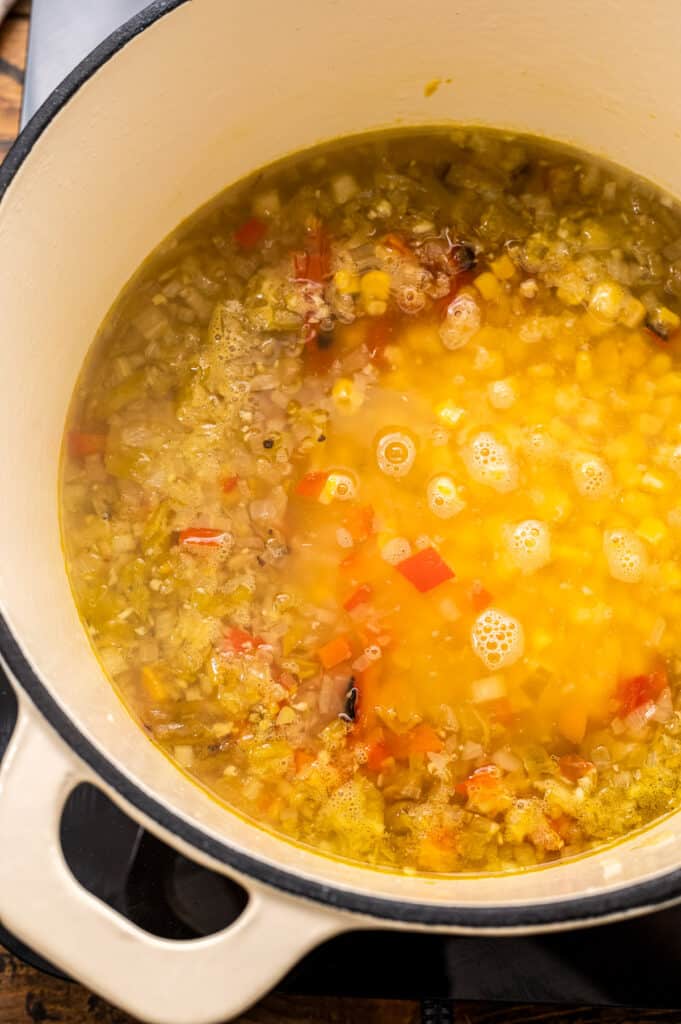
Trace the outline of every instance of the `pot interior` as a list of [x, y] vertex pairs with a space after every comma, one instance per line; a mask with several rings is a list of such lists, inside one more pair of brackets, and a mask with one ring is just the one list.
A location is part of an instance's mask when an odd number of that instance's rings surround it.
[[[59, 111], [57, 98], [49, 102], [42, 135], [31, 129], [3, 171], [6, 182], [19, 158], [25, 156], [0, 205], [0, 304], [5, 322], [0, 367], [4, 390], [0, 413], [0, 602], [7, 621], [36, 674], [90, 742], [146, 792], [212, 837], [317, 881], [400, 900], [473, 906], [565, 900], [647, 879], [676, 868], [681, 860], [681, 815], [673, 816], [622, 844], [574, 862], [505, 877], [417, 878], [380, 873], [327, 859], [279, 840], [224, 810], [174, 768], [131, 720], [103, 675], [76, 614], [63, 563], [57, 512], [57, 473], [64, 420], [76, 377], [97, 327], [122, 285], [150, 250], [187, 215], [230, 182], [284, 154], [333, 137], [399, 124], [478, 123], [547, 135], [611, 158], [681, 196], [681, 125], [677, 108], [681, 71], [675, 50], [681, 12], [671, 0], [658, 2], [653, 20], [627, 17], [628, 4], [605, 2], [595, 8], [584, 0], [550, 11], [540, 0], [465, 0], [457, 5], [431, 0], [415, 6], [404, 0], [378, 0], [350, 11], [328, 0], [302, 0], [293, 8], [257, 0], [240, 7], [222, 0], [152, 4], [163, 15], [96, 70]], [[437, 78], [441, 84], [429, 97], [424, 88]]]

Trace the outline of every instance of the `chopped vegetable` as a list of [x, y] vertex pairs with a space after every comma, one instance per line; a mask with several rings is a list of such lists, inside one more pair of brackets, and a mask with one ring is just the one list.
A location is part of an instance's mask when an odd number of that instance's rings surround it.
[[73, 430], [69, 432], [68, 439], [68, 447], [69, 453], [72, 457], [79, 458], [95, 454], [103, 453], [106, 449], [107, 438], [105, 434], [91, 433]]
[[179, 535], [179, 543], [183, 546], [212, 547], [219, 547], [224, 543], [227, 537], [226, 531], [218, 529], [199, 527], [191, 527], [181, 531]]
[[352, 657], [352, 649], [346, 636], [338, 636], [327, 643], [319, 649], [317, 653], [320, 660], [325, 669], [329, 670], [346, 661]]
[[619, 704], [619, 715], [624, 718], [641, 706], [649, 702], [654, 702], [668, 684], [666, 671], [661, 668], [647, 674], [642, 674], [619, 682], [617, 689], [617, 696]]
[[252, 249], [259, 245], [265, 237], [268, 231], [268, 226], [264, 221], [257, 217], [251, 217], [242, 223], [235, 231], [234, 236], [237, 245], [243, 249], [248, 250]]
[[321, 471], [312, 471], [305, 474], [298, 482], [295, 489], [296, 494], [302, 497], [315, 499], [319, 499], [321, 494], [328, 479], [329, 473]]
[[395, 565], [397, 569], [419, 592], [426, 592], [455, 577], [454, 573], [434, 548], [428, 546]]
[[343, 604], [344, 609], [349, 613], [361, 605], [370, 601], [373, 594], [373, 587], [369, 584], [362, 584], [347, 598]]

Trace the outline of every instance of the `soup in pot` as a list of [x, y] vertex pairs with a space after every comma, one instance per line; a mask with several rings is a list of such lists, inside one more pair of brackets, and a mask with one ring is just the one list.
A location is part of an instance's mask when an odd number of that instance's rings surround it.
[[163, 242], [124, 289], [101, 328], [76, 389], [66, 436], [61, 496], [67, 566], [79, 612], [107, 675], [150, 738], [217, 798], [263, 826], [329, 854], [412, 873], [519, 869], [578, 854], [639, 828], [681, 804], [681, 213], [668, 197], [623, 171], [540, 141], [479, 130], [438, 130], [366, 136], [303, 153], [231, 187]]

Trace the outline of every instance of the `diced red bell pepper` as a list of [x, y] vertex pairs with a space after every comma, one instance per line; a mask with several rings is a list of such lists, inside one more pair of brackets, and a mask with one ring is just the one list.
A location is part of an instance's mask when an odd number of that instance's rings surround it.
[[234, 234], [234, 238], [236, 242], [242, 249], [249, 250], [254, 248], [263, 240], [267, 233], [268, 229], [267, 224], [263, 221], [256, 217], [251, 217], [242, 223], [236, 230]]
[[558, 762], [561, 774], [570, 781], [575, 782], [595, 769], [595, 765], [590, 761], [583, 758], [575, 754], [570, 754], [560, 757]]
[[238, 653], [244, 653], [253, 651], [264, 643], [261, 637], [254, 636], [247, 631], [238, 627], [230, 627], [225, 634], [224, 641], [224, 646], [227, 651]]
[[234, 491], [237, 486], [239, 477], [235, 475], [233, 476], [225, 477], [222, 481], [222, 489], [223, 493], [228, 494]]
[[72, 457], [78, 457], [82, 458], [94, 454], [99, 454], [105, 452], [107, 437], [105, 434], [78, 431], [74, 430], [69, 433], [68, 440], [68, 446], [69, 452]]
[[421, 592], [426, 592], [453, 578], [455, 574], [433, 547], [426, 547], [396, 565], [399, 573]]
[[222, 544], [226, 536], [226, 531], [218, 529], [199, 527], [191, 527], [181, 531], [179, 535], [179, 544], [185, 546], [212, 547], [217, 547]]
[[305, 248], [302, 252], [293, 252], [293, 273], [296, 280], [306, 280], [321, 284], [329, 277], [331, 269], [331, 254], [329, 238], [321, 223], [317, 221], [309, 230]]
[[347, 598], [343, 605], [346, 611], [350, 612], [362, 604], [367, 603], [371, 598], [373, 594], [373, 589], [370, 584], [362, 584]]
[[619, 713], [620, 717], [625, 718], [637, 708], [651, 701], [655, 701], [662, 691], [668, 684], [666, 669], [662, 667], [651, 672], [620, 681], [617, 688], [617, 697], [620, 706]]
[[318, 499], [326, 483], [329, 474], [324, 471], [310, 471], [303, 476], [298, 482], [295, 488], [295, 493], [302, 497]]

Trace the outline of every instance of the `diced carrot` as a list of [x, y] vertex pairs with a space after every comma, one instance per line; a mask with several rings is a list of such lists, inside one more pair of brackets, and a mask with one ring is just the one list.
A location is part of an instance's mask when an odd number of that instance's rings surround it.
[[153, 665], [145, 665], [142, 669], [142, 682], [148, 696], [152, 702], [156, 703], [161, 702], [167, 699], [168, 695], [167, 689], [162, 679], [158, 668]]
[[623, 718], [640, 706], [656, 699], [668, 684], [666, 668], [662, 667], [650, 673], [636, 676], [619, 682], [617, 689], [617, 695], [620, 705], [619, 715]]
[[490, 605], [493, 599], [492, 595], [479, 580], [474, 580], [471, 586], [470, 593], [470, 598], [472, 609], [477, 613], [481, 612]]
[[355, 506], [349, 509], [343, 518], [342, 523], [343, 527], [348, 530], [354, 542], [360, 543], [368, 539], [373, 534], [374, 514], [373, 506], [367, 505], [365, 506]]
[[388, 743], [391, 754], [397, 759], [404, 759], [414, 755], [429, 753], [439, 753], [443, 748], [443, 742], [433, 727], [426, 723], [420, 723], [408, 732], [390, 738]]
[[372, 730], [368, 738], [366, 767], [373, 773], [379, 773], [384, 763], [391, 755], [385, 742], [383, 729], [378, 728]]
[[226, 650], [238, 653], [243, 653], [253, 651], [264, 643], [261, 637], [255, 636], [240, 627], [230, 627], [226, 632], [224, 638], [224, 645]]
[[343, 607], [346, 611], [350, 612], [360, 605], [369, 601], [373, 593], [373, 589], [370, 584], [362, 584], [344, 602]]
[[226, 536], [226, 531], [217, 529], [198, 527], [191, 527], [181, 531], [179, 535], [179, 543], [184, 546], [211, 547], [217, 547], [222, 544]]
[[434, 548], [427, 547], [397, 564], [396, 568], [400, 574], [421, 592], [426, 592], [454, 577], [454, 573]]
[[106, 448], [106, 444], [107, 438], [105, 434], [78, 431], [74, 430], [69, 433], [68, 438], [68, 444], [69, 454], [73, 457], [83, 457], [104, 452]]
[[325, 669], [330, 669], [352, 657], [352, 649], [346, 636], [341, 635], [336, 637], [321, 647], [317, 653], [320, 661]]
[[303, 476], [298, 482], [295, 488], [295, 493], [302, 497], [318, 499], [328, 478], [329, 473], [322, 471], [310, 471]]
[[239, 478], [237, 475], [234, 475], [223, 478], [222, 483], [222, 491], [227, 494], [232, 493], [237, 486]]
[[313, 754], [305, 749], [299, 748], [294, 751], [294, 761], [295, 773], [299, 774], [307, 767], [314, 762], [315, 758]]
[[574, 754], [570, 754], [560, 757], [558, 762], [561, 774], [571, 781], [576, 782], [585, 775], [594, 770], [595, 766], [592, 762]]
[[234, 234], [235, 240], [240, 247], [247, 250], [255, 248], [264, 238], [267, 233], [267, 224], [263, 221], [256, 217], [251, 217], [242, 223], [236, 230]]
[[470, 808], [483, 814], [494, 815], [508, 809], [512, 802], [512, 798], [504, 784], [500, 769], [494, 765], [485, 765], [475, 770], [466, 780], [456, 785], [455, 790], [467, 797]]
[[559, 713], [558, 722], [559, 730], [565, 739], [572, 743], [577, 744], [581, 743], [586, 732], [588, 715], [585, 708], [580, 703], [572, 702], [563, 707]]

